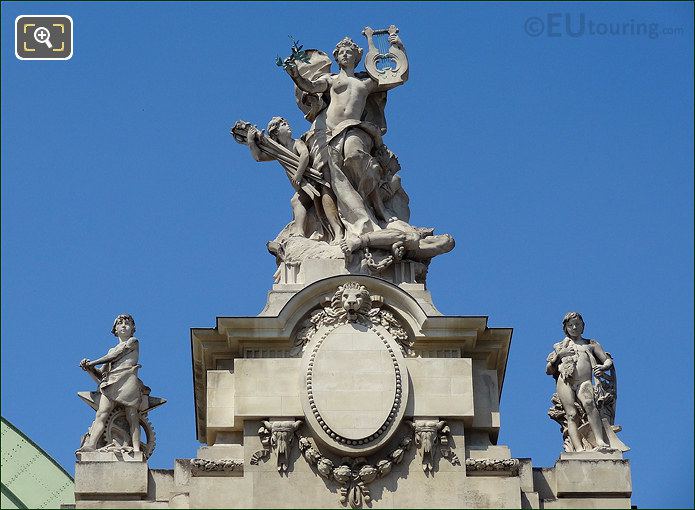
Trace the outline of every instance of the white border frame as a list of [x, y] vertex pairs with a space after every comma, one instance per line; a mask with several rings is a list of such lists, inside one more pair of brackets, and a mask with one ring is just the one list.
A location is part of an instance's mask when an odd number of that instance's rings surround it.
[[[16, 16], [15, 23], [15, 31], [14, 35], [15, 51], [15, 56], [20, 60], [36, 61], [43, 60], [41, 61], [62, 60], [70, 60], [74, 54], [74, 31], [75, 27], [74, 22], [71, 16], [64, 14], [38, 15], [27, 14]], [[38, 18], [59, 17], [63, 17], [70, 20], [71, 26], [70, 54], [66, 57], [50, 58], [30, 58], [22, 57], [18, 54], [17, 41], [18, 43], [17, 32], [19, 19], [25, 17], [34, 17]]]

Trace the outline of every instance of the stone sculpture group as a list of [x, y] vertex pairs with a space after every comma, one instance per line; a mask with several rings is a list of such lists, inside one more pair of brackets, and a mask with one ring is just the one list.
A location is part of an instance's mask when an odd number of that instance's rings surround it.
[[[417, 280], [423, 282], [430, 259], [453, 249], [455, 240], [448, 234], [434, 235], [434, 229], [410, 225], [409, 199], [398, 174], [401, 168], [396, 155], [382, 142], [386, 131], [385, 107], [387, 91], [405, 83], [408, 75], [407, 54], [394, 26], [388, 30], [390, 68], [373, 65], [380, 54], [371, 48], [365, 58], [366, 72], [356, 72], [355, 68], [362, 58], [363, 50], [349, 37], [342, 39], [332, 51], [339, 71], [332, 74], [330, 58], [320, 50], [302, 50], [302, 58], [295, 58], [296, 51], [281, 64], [294, 83], [297, 104], [312, 126], [300, 137], [294, 140], [288, 121], [281, 117], [273, 117], [264, 133], [246, 121], [238, 121], [230, 130], [236, 141], [247, 145], [256, 161], [279, 161], [295, 190], [291, 203], [294, 218], [268, 246], [279, 262], [299, 264], [308, 259], [344, 259], [347, 269], [353, 274], [380, 274], [396, 262], [407, 260], [417, 263]], [[371, 46], [374, 31], [366, 27], [365, 31]]]

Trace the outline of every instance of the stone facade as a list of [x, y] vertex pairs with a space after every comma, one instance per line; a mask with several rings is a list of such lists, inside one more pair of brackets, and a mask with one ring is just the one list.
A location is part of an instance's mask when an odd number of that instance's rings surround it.
[[[401, 183], [399, 158], [384, 144], [386, 94], [408, 81], [409, 61], [395, 25], [382, 30], [363, 29], [369, 49], [364, 56], [366, 73], [355, 71], [364, 51], [347, 36], [332, 51], [339, 69], [333, 74], [329, 54], [293, 43], [290, 56], [276, 61], [292, 80], [297, 105], [310, 123], [309, 130], [295, 139], [286, 118], [272, 117], [264, 132], [249, 122], [238, 120], [230, 130], [235, 141], [246, 146], [256, 161], [274, 162], [283, 170], [295, 192], [290, 201], [293, 218], [267, 246], [278, 265], [265, 307], [257, 317], [218, 317], [214, 327], [191, 329], [191, 339], [197, 439], [203, 444], [194, 459], [176, 459], [173, 471], [148, 468], [149, 440], [139, 447], [143, 414], [164, 401], [151, 398], [137, 378], [137, 344], [132, 316], [119, 316], [119, 345], [100, 359], [80, 363], [100, 384], [100, 395], [83, 395], [98, 414], [78, 454], [75, 495], [77, 508], [572, 508], [630, 508], [631, 484], [629, 464], [621, 454], [628, 448], [615, 437], [616, 378], [612, 361], [596, 341], [584, 339], [578, 313], [565, 326], [567, 336], [548, 357], [547, 373], [555, 378], [557, 392], [549, 414], [561, 425], [566, 449], [552, 469], [533, 468], [530, 459], [514, 459], [508, 447], [497, 443], [501, 423], [499, 406], [513, 330], [489, 327], [487, 317], [441, 315], [425, 285], [430, 262], [454, 249], [454, 237], [411, 224], [408, 196]], [[116, 403], [129, 418], [113, 440], [101, 436]], [[123, 402], [111, 386], [133, 388], [133, 398]], [[129, 375], [111, 365], [128, 362]]]
[[[431, 507], [522, 508], [630, 508], [631, 485], [629, 463], [620, 452], [563, 452], [553, 469], [533, 468], [530, 459], [514, 459], [508, 447], [496, 443], [500, 427], [499, 402], [512, 333], [511, 329], [488, 327], [487, 318], [427, 314], [416, 298], [395, 284], [369, 276], [342, 275], [321, 279], [295, 293], [276, 315], [252, 317], [219, 317], [215, 328], [191, 330], [197, 434], [202, 444], [195, 459], [177, 459], [173, 470], [149, 470], [145, 459], [100, 452], [82, 453], [76, 468], [76, 507], [81, 508], [233, 508], [238, 507], [307, 508], [360, 507], [383, 508]], [[319, 326], [307, 329], [307, 318]]]

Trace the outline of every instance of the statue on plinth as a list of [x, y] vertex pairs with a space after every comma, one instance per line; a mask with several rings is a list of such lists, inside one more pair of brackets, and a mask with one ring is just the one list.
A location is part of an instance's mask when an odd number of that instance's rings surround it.
[[615, 433], [620, 431], [621, 427], [614, 424], [617, 395], [617, 380], [613, 359], [596, 340], [582, 338], [585, 324], [581, 315], [576, 312], [568, 312], [563, 320], [564, 339], [553, 346], [553, 350], [547, 357], [546, 373], [556, 379], [556, 391], [551, 400], [553, 405], [548, 412], [549, 416], [560, 424], [564, 441], [564, 448], [567, 452], [616, 450], [625, 451], [629, 449], [617, 437]]
[[[356, 72], [355, 68], [362, 58], [363, 50], [347, 36], [334, 47], [333, 56], [339, 67], [337, 74], [331, 72], [331, 61], [326, 53], [314, 49], [304, 50], [295, 41], [290, 57], [276, 61], [294, 81], [297, 104], [312, 126], [297, 140], [292, 139], [288, 124], [283, 118], [273, 117], [265, 134], [247, 121], [238, 121], [230, 131], [237, 142], [248, 145], [256, 161], [278, 160], [296, 191], [292, 200], [293, 220], [267, 246], [280, 264], [299, 265], [307, 259], [343, 259], [349, 273], [379, 275], [399, 261], [412, 262], [415, 282], [423, 283], [430, 259], [453, 249], [455, 240], [449, 235], [434, 235], [434, 229], [416, 227], [410, 224], [409, 197], [401, 185], [399, 160], [382, 142], [387, 130], [384, 111], [387, 91], [405, 83], [408, 76], [408, 60], [396, 26], [383, 30], [364, 29], [370, 49], [365, 58], [365, 72]], [[386, 39], [377, 49], [379, 36]]]
[[[147, 459], [152, 453], [155, 445], [154, 430], [146, 415], [152, 409], [165, 403], [165, 399], [150, 396], [150, 388], [144, 385], [138, 376], [139, 340], [134, 336], [135, 330], [135, 321], [131, 315], [121, 314], [116, 317], [112, 329], [112, 334], [118, 338], [118, 344], [112, 348], [103, 356], [95, 360], [83, 359], [79, 365], [99, 384], [98, 391], [77, 393], [81, 398], [96, 411], [96, 418], [83, 438], [77, 454], [96, 451], [141, 454]], [[141, 427], [145, 432], [145, 441], [141, 443]]]

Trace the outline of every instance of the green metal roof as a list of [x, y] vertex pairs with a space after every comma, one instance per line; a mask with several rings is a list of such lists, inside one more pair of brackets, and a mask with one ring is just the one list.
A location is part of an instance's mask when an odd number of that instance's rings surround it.
[[0, 508], [4, 509], [21, 508], [59, 508], [64, 504], [74, 504], [74, 482], [71, 476], [43, 450], [2, 416], [1, 421], [1, 495]]

